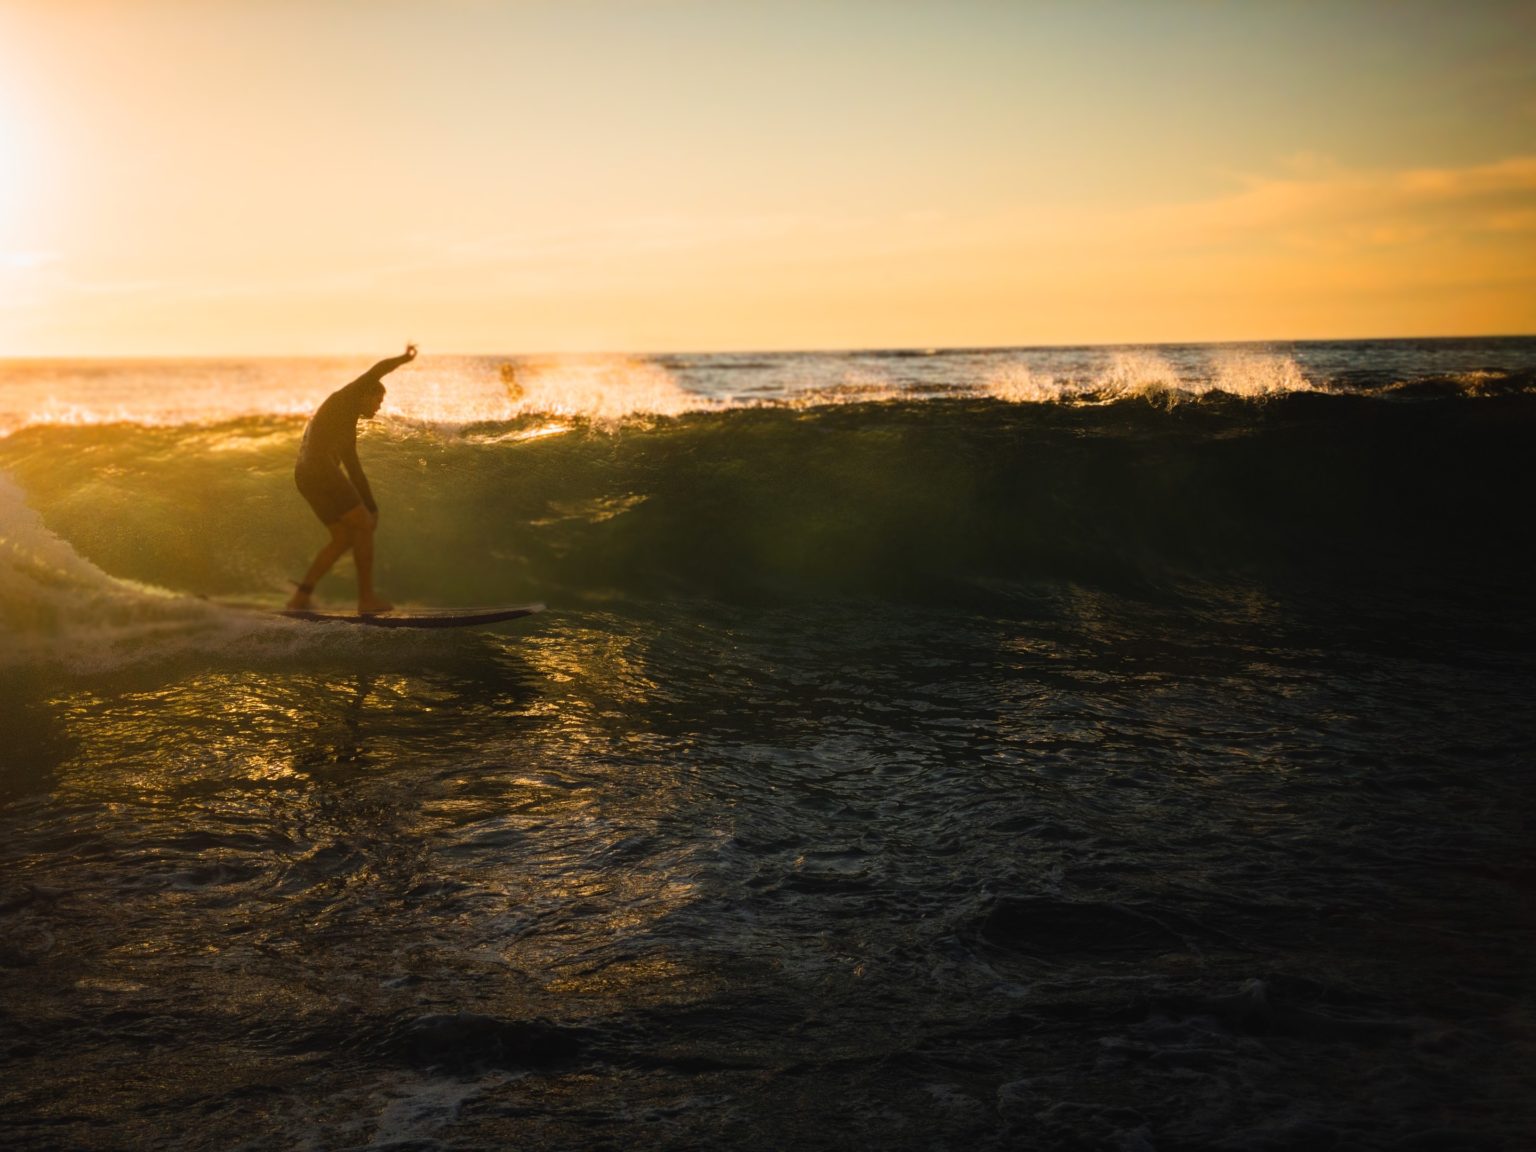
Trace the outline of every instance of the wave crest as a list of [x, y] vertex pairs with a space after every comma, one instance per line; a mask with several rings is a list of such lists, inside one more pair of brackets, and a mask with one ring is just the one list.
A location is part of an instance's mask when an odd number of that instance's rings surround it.
[[1098, 373], [1082, 379], [1062, 379], [1019, 362], [1001, 364], [988, 372], [981, 384], [981, 394], [1010, 403], [1089, 404], [1138, 399], [1169, 405], [1217, 394], [1252, 399], [1263, 399], [1284, 394], [1314, 391], [1314, 387], [1292, 356], [1231, 349], [1212, 359], [1206, 375], [1195, 377], [1183, 376], [1167, 358], [1148, 350], [1118, 351]]
[[608, 424], [636, 416], [674, 416], [708, 406], [706, 399], [683, 390], [670, 371], [656, 361], [634, 357], [560, 359], [502, 366], [502, 378], [513, 413], [583, 418]]

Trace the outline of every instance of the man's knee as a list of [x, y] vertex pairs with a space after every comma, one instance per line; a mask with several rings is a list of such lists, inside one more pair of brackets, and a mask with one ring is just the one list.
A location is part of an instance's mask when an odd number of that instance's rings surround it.
[[350, 539], [355, 539], [364, 535], [372, 535], [374, 528], [373, 517], [363, 505], [357, 505], [346, 513], [342, 518], [341, 523], [347, 532]]
[[329, 524], [333, 542], [344, 549], [349, 549], [360, 539], [373, 533], [373, 519], [362, 505], [358, 505]]

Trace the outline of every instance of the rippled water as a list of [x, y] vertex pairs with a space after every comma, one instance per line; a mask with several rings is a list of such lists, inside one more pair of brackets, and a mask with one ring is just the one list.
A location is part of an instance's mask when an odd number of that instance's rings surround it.
[[1108, 1145], [1157, 1135], [1157, 1146], [1376, 1147], [1442, 1127], [1516, 1146], [1528, 1105], [1529, 867], [1530, 622], [1468, 618], [1424, 633], [1383, 605], [1372, 619], [1258, 596], [1162, 605], [1080, 592], [990, 616], [850, 603], [750, 611], [700, 604], [666, 615], [582, 610], [488, 637], [375, 638], [332, 664], [319, 651], [303, 667], [147, 669], [93, 685], [10, 685], [5, 823], [5, 1039], [14, 1076], [3, 1093], [13, 1147], [528, 1147]]

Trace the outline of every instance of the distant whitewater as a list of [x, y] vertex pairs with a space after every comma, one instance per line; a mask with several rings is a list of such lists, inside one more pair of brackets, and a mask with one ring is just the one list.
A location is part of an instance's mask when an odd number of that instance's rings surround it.
[[[1417, 390], [1466, 395], [1527, 390], [1536, 382], [1536, 341], [1525, 338], [1449, 340], [971, 350], [631, 356], [425, 356], [404, 375], [391, 378], [385, 417], [443, 426], [515, 420], [532, 414], [609, 422], [741, 407], [808, 407], [887, 400], [988, 397], [1011, 403], [1101, 403], [1138, 398], [1165, 406], [1216, 395], [1256, 399], [1307, 391], [1384, 395]], [[0, 360], [0, 434], [33, 424], [197, 424], [254, 416], [307, 416], [327, 393], [372, 363], [367, 357], [295, 359], [130, 361]]]

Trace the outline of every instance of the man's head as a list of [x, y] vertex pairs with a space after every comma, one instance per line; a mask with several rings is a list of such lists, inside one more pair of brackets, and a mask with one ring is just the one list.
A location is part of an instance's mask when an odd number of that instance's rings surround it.
[[360, 398], [359, 413], [362, 418], [371, 418], [376, 415], [386, 394], [386, 390], [383, 384], [377, 382], [363, 389]]

